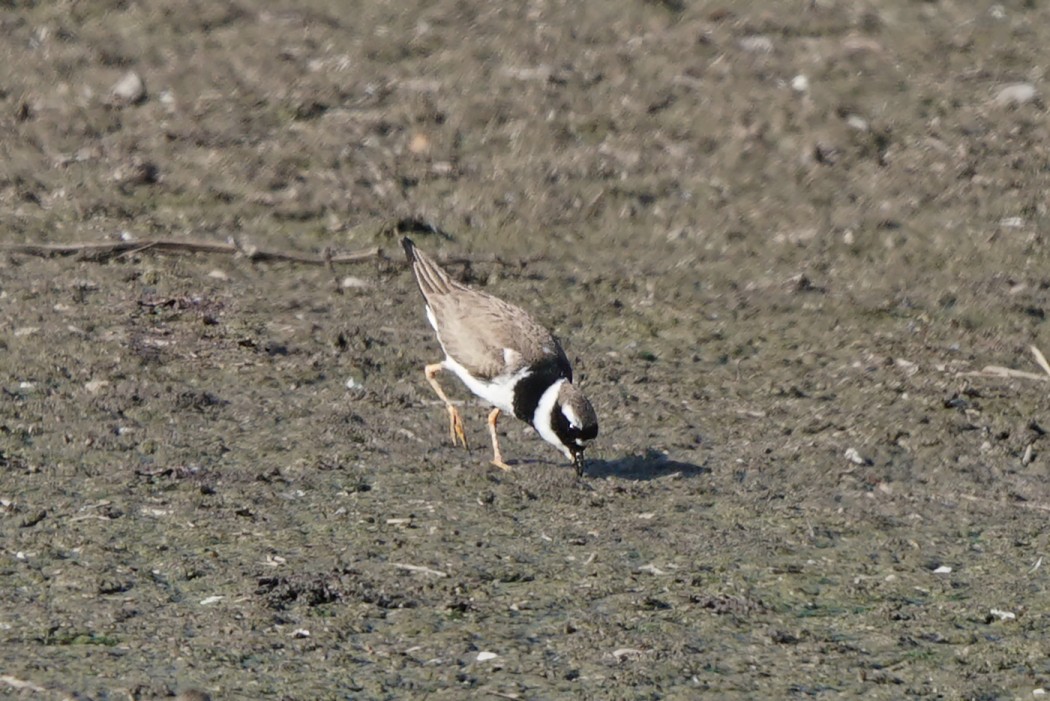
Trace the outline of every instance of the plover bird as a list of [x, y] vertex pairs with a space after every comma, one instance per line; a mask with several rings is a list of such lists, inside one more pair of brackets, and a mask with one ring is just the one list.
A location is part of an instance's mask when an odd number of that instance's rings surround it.
[[523, 309], [454, 280], [430, 258], [417, 249], [408, 237], [401, 241], [425, 302], [427, 317], [446, 356], [444, 360], [424, 367], [426, 378], [448, 410], [451, 442], [467, 447], [462, 418], [435, 378], [443, 368], [452, 371], [476, 395], [494, 406], [487, 419], [493, 448], [493, 464], [505, 470], [511, 469], [503, 460], [497, 437], [497, 422], [501, 412], [509, 413], [531, 425], [543, 439], [552, 444], [574, 463], [578, 474], [582, 474], [584, 449], [598, 434], [597, 416], [590, 402], [572, 382], [572, 369], [562, 347], [554, 336]]

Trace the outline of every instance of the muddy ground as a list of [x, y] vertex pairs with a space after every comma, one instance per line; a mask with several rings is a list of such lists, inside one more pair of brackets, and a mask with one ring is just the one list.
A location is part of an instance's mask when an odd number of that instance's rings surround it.
[[[6, 244], [164, 239], [213, 241], [314, 256], [380, 247], [390, 258], [330, 267], [142, 250], [103, 260], [5, 252], [0, 260], [0, 694], [29, 698], [153, 699], [198, 690], [216, 699], [575, 698], [1027, 698], [1050, 685], [1048, 386], [1029, 346], [1050, 352], [1047, 188], [1050, 158], [1045, 82], [1050, 6], [1020, 2], [568, 2], [109, 2], [12, 3], [0, 10], [0, 235]], [[406, 216], [431, 220], [452, 236], [414, 236], [426, 251], [475, 261], [450, 270], [533, 311], [562, 337], [602, 421], [584, 480], [523, 424], [505, 421], [504, 453], [518, 468], [505, 475], [488, 466], [483, 406], [448, 379], [464, 406], [474, 451], [448, 445], [445, 416], [421, 370], [441, 357], [389, 225]], [[110, 91], [129, 70], [144, 78], [144, 90]], [[1030, 376], [994, 376], [986, 365], [1025, 370]]]

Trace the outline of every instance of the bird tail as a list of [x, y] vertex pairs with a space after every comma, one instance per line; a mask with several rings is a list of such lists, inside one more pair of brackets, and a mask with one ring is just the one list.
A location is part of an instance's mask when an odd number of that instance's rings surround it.
[[445, 294], [460, 286], [430, 258], [417, 248], [411, 239], [407, 237], [402, 237], [401, 242], [406, 254], [407, 259], [411, 266], [418, 286], [425, 299], [433, 295]]

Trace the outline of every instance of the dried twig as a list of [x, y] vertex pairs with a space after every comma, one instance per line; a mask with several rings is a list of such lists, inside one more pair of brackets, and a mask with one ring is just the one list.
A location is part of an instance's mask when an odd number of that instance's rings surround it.
[[[229, 255], [240, 255], [252, 261], [265, 262], [288, 262], [309, 265], [330, 265], [359, 263], [371, 260], [389, 260], [383, 249], [378, 247], [337, 255], [328, 253], [318, 256], [314, 256], [284, 251], [267, 250], [241, 246], [234, 242], [226, 243], [202, 241], [163, 239], [145, 239], [145, 240], [111, 242], [85, 242], [66, 244], [0, 244], [0, 252], [47, 257], [76, 256], [80, 259], [102, 262], [115, 258], [149, 252], [169, 254], [194, 253]], [[523, 268], [532, 262], [545, 259], [541, 256], [510, 260], [495, 255], [473, 257], [455, 256], [440, 256], [439, 261], [444, 265], [459, 265], [468, 268], [474, 263], [494, 263], [503, 267]]]
[[356, 263], [383, 257], [381, 249], [376, 247], [340, 255], [311, 256], [290, 252], [245, 248], [234, 243], [162, 239], [110, 242], [89, 242], [66, 244], [6, 244], [0, 247], [0, 251], [45, 257], [78, 256], [84, 259], [103, 261], [119, 256], [151, 251], [162, 253], [196, 253], [234, 255], [241, 255], [253, 261], [280, 261], [311, 265], [326, 265]]
[[964, 375], [973, 376], [1028, 379], [1040, 381], [1046, 381], [1050, 380], [1050, 376], [998, 366], [991, 365], [985, 367], [979, 371], [963, 373]]
[[438, 570], [437, 570], [423, 566], [399, 563], [393, 563], [393, 566], [398, 569], [432, 575], [440, 577], [447, 577], [448, 573]]
[[1050, 376], [1050, 364], [1042, 353], [1035, 345], [1031, 345], [1030, 348], [1037, 362], [1047, 375]]
[[957, 494], [958, 497], [967, 501], [991, 505], [1015, 507], [1046, 512], [1050, 512], [1050, 504], [1035, 502], [1016, 501], [1012, 502], [1007, 502], [990, 498], [967, 494]]
[[995, 365], [984, 366], [983, 370], [964, 373], [963, 374], [969, 376], [995, 377], [1024, 379], [1040, 381], [1050, 381], [1050, 365], [1044, 355], [1035, 345], [1031, 345], [1030, 349], [1037, 363], [1045, 374], [1034, 373]]
[[42, 693], [47, 691], [47, 689], [28, 681], [22, 680], [10, 675], [5, 674], [0, 676], [0, 683], [15, 689], [32, 691], [33, 692]]

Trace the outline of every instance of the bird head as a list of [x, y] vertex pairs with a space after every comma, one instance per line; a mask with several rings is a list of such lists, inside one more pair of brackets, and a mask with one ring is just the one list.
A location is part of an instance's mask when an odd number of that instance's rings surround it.
[[578, 474], [582, 475], [584, 466], [583, 458], [585, 449], [598, 434], [598, 422], [596, 414], [591, 404], [581, 391], [567, 380], [560, 387], [556, 401], [552, 409], [550, 419], [553, 432], [560, 444], [558, 446], [574, 464]]

